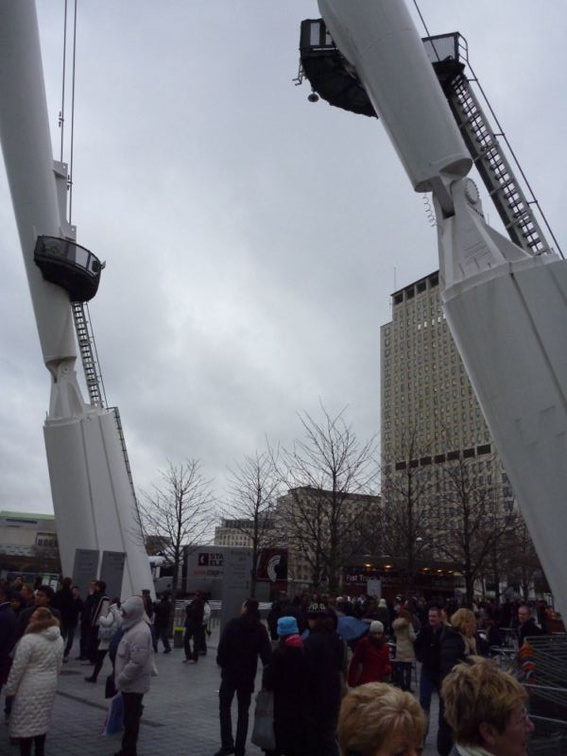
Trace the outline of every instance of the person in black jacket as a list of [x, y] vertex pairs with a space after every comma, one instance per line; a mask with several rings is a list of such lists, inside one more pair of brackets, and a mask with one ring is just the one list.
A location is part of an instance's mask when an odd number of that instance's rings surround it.
[[311, 756], [339, 756], [339, 751], [336, 736], [338, 717], [341, 702], [343, 677], [346, 673], [346, 664], [345, 643], [335, 629], [336, 621], [325, 605], [315, 603], [310, 606], [307, 614], [310, 632], [304, 643], [308, 680], [308, 711], [310, 750]]
[[7, 680], [10, 670], [12, 662], [11, 653], [17, 638], [16, 632], [17, 628], [17, 617], [11, 606], [11, 590], [6, 586], [0, 583], [0, 691]]
[[517, 632], [518, 636], [518, 646], [520, 649], [526, 639], [526, 638], [545, 635], [544, 634], [541, 628], [537, 626], [531, 607], [525, 604], [521, 604], [518, 608], [518, 612], [517, 612], [519, 623]]
[[440, 639], [443, 628], [440, 607], [436, 606], [431, 606], [428, 611], [428, 624], [421, 627], [414, 643], [414, 647], [417, 660], [421, 663], [419, 686], [419, 702], [429, 720], [429, 714], [433, 692], [439, 693], [440, 681]]
[[94, 588], [92, 596], [92, 600], [89, 606], [88, 650], [88, 663], [94, 666], [97, 661], [97, 652], [99, 645], [99, 617], [107, 615], [110, 605], [110, 600], [106, 593], [106, 583], [102, 580], [96, 580], [94, 583]]
[[[205, 633], [203, 624], [204, 610], [204, 601], [201, 592], [197, 591], [192, 601], [186, 607], [185, 633], [184, 644], [185, 659], [183, 663], [193, 664], [198, 662], [200, 649], [205, 642], [204, 635]], [[193, 640], [193, 648], [191, 651], [191, 640]]]
[[[214, 756], [227, 756], [232, 753], [238, 756], [244, 756], [248, 727], [248, 713], [257, 669], [258, 655], [265, 667], [271, 660], [271, 649], [270, 640], [266, 629], [260, 620], [258, 600], [249, 598], [242, 604], [240, 616], [229, 621], [222, 632], [217, 651], [217, 663], [221, 668], [221, 684], [219, 692], [219, 705], [221, 740], [221, 748]], [[231, 711], [231, 704], [236, 692], [238, 703], [238, 715], [236, 733], [236, 738], [233, 738]]]
[[96, 598], [94, 591], [95, 580], [90, 582], [87, 595], [83, 601], [83, 606], [80, 618], [80, 655], [76, 658], [82, 662], [88, 662], [90, 630], [90, 618]]
[[302, 640], [299, 634], [298, 622], [294, 616], [283, 616], [278, 619], [276, 630], [280, 641], [273, 653], [272, 661], [264, 670], [262, 684], [264, 688], [274, 692], [274, 728], [276, 743], [276, 748], [271, 756], [310, 756], [306, 716], [307, 702], [307, 671]]
[[172, 653], [168, 635], [172, 604], [170, 598], [169, 593], [165, 592], [160, 596], [160, 600], [154, 604], [154, 622], [156, 647], [160, 639], [164, 646], [164, 654]]
[[[470, 609], [460, 608], [450, 617], [450, 625], [444, 627], [440, 641], [440, 678], [441, 684], [445, 678], [459, 662], [465, 661], [468, 656], [476, 654], [476, 646], [475, 637], [477, 622], [474, 614]], [[439, 710], [439, 724], [437, 736], [437, 749], [440, 756], [448, 756], [453, 747], [451, 728], [445, 718], [443, 698], [441, 696]]]
[[65, 577], [62, 582], [62, 587], [55, 594], [53, 598], [52, 605], [61, 613], [61, 634], [65, 642], [64, 656], [63, 661], [67, 663], [69, 654], [73, 644], [75, 630], [78, 623], [78, 618], [82, 610], [83, 603], [79, 597], [77, 587], [72, 588], [72, 579], [69, 577]]
[[22, 610], [18, 616], [17, 635], [18, 640], [24, 635], [32, 615], [37, 608], [42, 607], [48, 608], [56, 619], [61, 622], [61, 615], [59, 610], [53, 607], [52, 602], [55, 592], [49, 585], [42, 585], [35, 591], [34, 604]]

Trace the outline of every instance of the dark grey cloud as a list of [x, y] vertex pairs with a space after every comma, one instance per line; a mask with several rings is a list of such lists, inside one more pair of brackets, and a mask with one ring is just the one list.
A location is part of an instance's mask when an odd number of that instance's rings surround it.
[[[315, 0], [217, 0], [169, 0], [158, 9], [153, 1], [80, 3], [76, 109], [74, 215], [80, 242], [108, 261], [99, 293], [90, 308], [109, 401], [120, 407], [136, 483], [146, 490], [167, 458], [200, 457], [221, 494], [226, 465], [263, 445], [265, 436], [288, 445], [299, 431], [297, 411], [317, 413], [320, 399], [334, 412], [345, 407], [362, 439], [379, 431], [379, 326], [390, 318], [390, 292], [437, 268], [436, 236], [379, 122], [307, 102], [308, 86], [295, 87], [300, 21], [319, 16]], [[566, 65], [564, 0], [549, 0], [542, 8], [524, 0], [461, 2], [422, 0], [419, 4], [433, 34], [458, 30], [468, 39], [470, 59], [560, 239], [565, 237], [565, 192], [559, 169], [563, 161], [561, 77]], [[0, 173], [0, 244], [3, 254], [0, 306], [0, 381], [5, 399], [0, 414], [0, 508], [51, 511], [41, 426], [49, 401], [49, 380], [41, 360], [3, 169]], [[38, 5], [54, 144], [59, 106], [62, 4], [41, 0]]]

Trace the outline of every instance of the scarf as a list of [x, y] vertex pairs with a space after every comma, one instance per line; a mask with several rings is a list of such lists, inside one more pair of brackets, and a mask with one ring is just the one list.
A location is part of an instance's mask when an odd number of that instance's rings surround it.
[[465, 645], [465, 651], [466, 655], [476, 655], [477, 651], [476, 646], [476, 641], [474, 637], [469, 637], [462, 635]]

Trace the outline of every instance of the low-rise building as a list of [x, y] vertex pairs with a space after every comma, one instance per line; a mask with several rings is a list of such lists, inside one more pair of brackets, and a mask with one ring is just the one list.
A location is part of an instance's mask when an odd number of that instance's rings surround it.
[[60, 573], [60, 564], [56, 527], [54, 515], [16, 512], [10, 511], [0, 511], [0, 576], [6, 577], [9, 572], [37, 573]]

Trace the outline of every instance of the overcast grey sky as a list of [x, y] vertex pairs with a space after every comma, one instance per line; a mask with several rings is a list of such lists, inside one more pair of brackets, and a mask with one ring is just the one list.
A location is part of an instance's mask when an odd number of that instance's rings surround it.
[[[317, 414], [320, 399], [332, 413], [348, 405], [347, 417], [362, 440], [379, 431], [379, 327], [390, 318], [390, 293], [437, 268], [436, 236], [426, 217], [421, 196], [414, 193], [379, 122], [308, 101], [309, 86], [295, 87], [300, 21], [320, 17], [315, 0], [170, 0], [83, 0], [79, 1], [73, 217], [80, 243], [108, 262], [99, 292], [90, 307], [108, 400], [120, 408], [137, 489], [148, 490], [167, 460], [198, 457], [222, 496], [226, 466], [263, 447], [265, 436], [287, 446], [299, 432], [298, 410]], [[566, 241], [564, 123], [567, 20], [566, 0], [474, 0], [419, 0], [431, 34], [459, 31], [468, 39], [470, 60], [561, 243]], [[42, 361], [4, 170], [0, 163], [0, 247], [3, 259], [0, 304], [0, 509], [52, 513], [42, 428], [49, 397], [49, 377]], [[60, 107], [63, 0], [39, 0], [38, 7], [48, 100], [56, 157], [60, 151], [57, 118]]]

